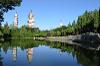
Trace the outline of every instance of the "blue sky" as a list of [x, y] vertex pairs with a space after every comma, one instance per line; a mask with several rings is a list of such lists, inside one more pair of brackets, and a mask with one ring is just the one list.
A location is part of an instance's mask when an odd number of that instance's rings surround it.
[[72, 21], [77, 19], [77, 17], [83, 14], [85, 10], [91, 11], [92, 10], [98, 9], [100, 6], [100, 0], [23, 0], [21, 5], [20, 7], [16, 7], [15, 10], [9, 11], [7, 14], [6, 12], [4, 16], [5, 20], [4, 21], [9, 23], [10, 24], [8, 25], [13, 24], [14, 15], [16, 12], [17, 10], [19, 17], [19, 27], [21, 27], [23, 25], [27, 25], [28, 15], [31, 9], [33, 12], [34, 17], [35, 15], [35, 25], [41, 29], [41, 30], [48, 29], [52, 29], [58, 27], [59, 27], [59, 25], [61, 22], [62, 21], [64, 25], [68, 25], [69, 21], [71, 23]]

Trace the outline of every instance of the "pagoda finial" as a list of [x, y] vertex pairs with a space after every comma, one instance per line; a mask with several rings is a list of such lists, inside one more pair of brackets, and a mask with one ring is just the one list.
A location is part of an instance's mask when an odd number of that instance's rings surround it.
[[18, 16], [18, 14], [16, 10], [15, 16]]

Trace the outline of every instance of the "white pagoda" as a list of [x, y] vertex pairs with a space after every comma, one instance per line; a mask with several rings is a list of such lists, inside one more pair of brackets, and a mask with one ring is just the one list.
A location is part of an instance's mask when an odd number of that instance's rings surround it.
[[16, 11], [14, 18], [14, 27], [17, 28], [18, 28], [18, 13]]
[[34, 17], [32, 13], [32, 10], [31, 10], [28, 16], [28, 27], [31, 28], [35, 27], [34, 24], [35, 26], [35, 21]]

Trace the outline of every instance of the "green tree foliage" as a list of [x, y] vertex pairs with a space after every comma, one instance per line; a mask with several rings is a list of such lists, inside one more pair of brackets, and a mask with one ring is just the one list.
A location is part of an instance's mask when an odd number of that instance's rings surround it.
[[72, 26], [68, 26], [66, 30], [67, 35], [69, 35], [73, 33], [74, 32], [74, 28]]
[[4, 27], [3, 31], [4, 29], [3, 33], [5, 34], [9, 34], [10, 32], [10, 30], [7, 22], [4, 26]]
[[2, 22], [4, 18], [3, 17], [4, 13], [10, 11], [8, 10], [13, 10], [16, 6], [20, 6], [20, 5], [22, 1], [23, 0], [0, 0], [0, 24]]
[[22, 37], [20, 38], [25, 37], [40, 37], [55, 36], [63, 36], [79, 34], [90, 32], [96, 32], [100, 33], [100, 9], [97, 9], [93, 11], [85, 11], [83, 15], [79, 16], [78, 15], [78, 19], [73, 21], [71, 25], [71, 23], [68, 24], [68, 26], [61, 26], [57, 28], [50, 30], [48, 30], [40, 31], [39, 28], [31, 28], [31, 29], [26, 26], [22, 26], [21, 28], [16, 29], [15, 30], [13, 26], [9, 28], [8, 29], [7, 24], [4, 26], [3, 31], [4, 34], [9, 34], [13, 37]]
[[99, 27], [99, 21], [97, 20], [99, 20], [98, 16], [99, 18], [99, 13], [98, 12], [100, 11], [97, 10], [88, 12], [86, 11], [83, 15], [78, 17], [77, 24], [76, 23], [77, 27], [76, 29], [77, 31], [76, 32], [80, 33], [93, 32], [97, 32], [97, 28]]
[[3, 35], [4, 40], [5, 39], [9, 39], [10, 36], [11, 38], [10, 31], [7, 21], [6, 23], [2, 29]]
[[69, 22], [68, 26], [64, 26], [54, 29], [50, 31], [52, 36], [63, 36], [76, 34], [80, 34], [88, 32], [99, 32], [100, 34], [100, 9], [97, 9], [93, 11], [85, 11], [83, 15], [77, 17], [79, 18], [75, 21], [75, 19], [72, 23], [71, 25]]
[[98, 20], [99, 24], [98, 31], [100, 34], [100, 7], [99, 10], [99, 22]]

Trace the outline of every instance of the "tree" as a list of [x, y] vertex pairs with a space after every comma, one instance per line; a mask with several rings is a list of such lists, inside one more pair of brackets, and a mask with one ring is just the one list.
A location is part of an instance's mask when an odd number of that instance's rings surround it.
[[3, 37], [5, 40], [11, 37], [10, 31], [7, 21], [2, 30], [3, 34]]
[[77, 33], [76, 32], [75, 29], [76, 28], [75, 19], [72, 23], [73, 34]]
[[0, 0], [0, 25], [2, 21], [3, 23], [4, 18], [3, 17], [4, 13], [9, 11], [10, 10], [16, 9], [15, 8], [16, 6], [20, 6], [20, 5], [22, 1], [23, 0]]
[[7, 21], [5, 25], [4, 24], [4, 28], [3, 31], [4, 29], [3, 33], [5, 34], [9, 34], [10, 32], [10, 31]]
[[20, 30], [20, 34], [22, 38], [23, 35], [24, 38], [27, 31], [25, 26], [22, 26]]
[[99, 27], [99, 11], [97, 10], [95, 10], [93, 14], [94, 20], [94, 24], [95, 32], [97, 32], [97, 28]]
[[98, 31], [100, 34], [100, 7], [99, 9], [99, 13], [98, 18], [99, 16], [99, 22], [98, 20], [99, 24]]

